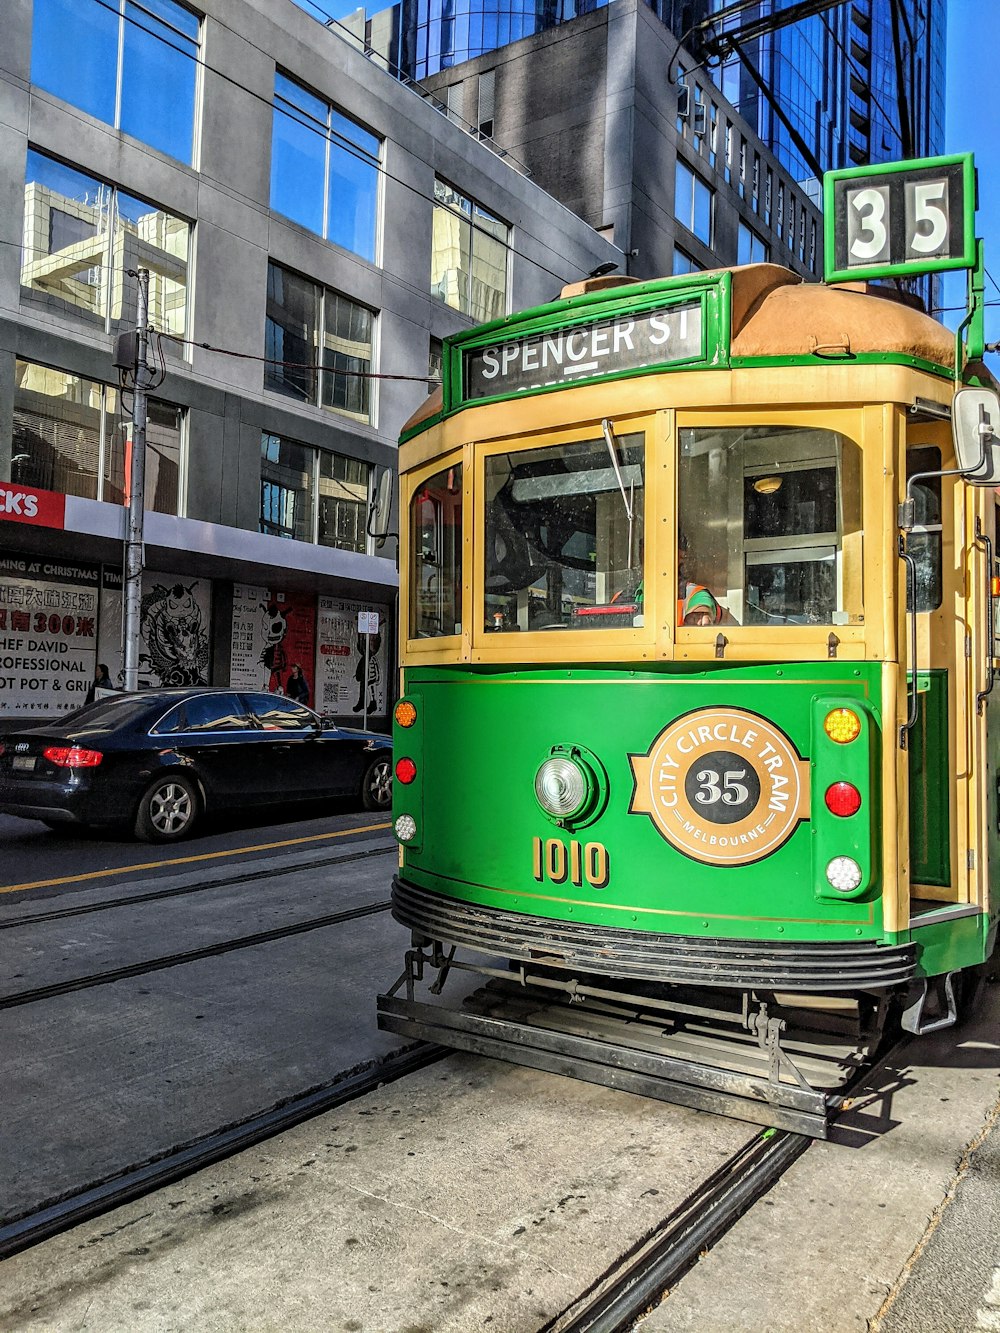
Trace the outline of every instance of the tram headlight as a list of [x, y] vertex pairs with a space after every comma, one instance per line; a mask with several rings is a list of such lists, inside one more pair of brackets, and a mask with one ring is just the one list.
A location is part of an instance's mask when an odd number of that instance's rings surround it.
[[537, 801], [545, 812], [556, 819], [569, 819], [583, 812], [591, 797], [592, 785], [589, 775], [580, 763], [566, 754], [556, 754], [545, 760], [536, 773], [534, 788]]
[[394, 829], [395, 835], [401, 843], [407, 843], [413, 840], [417, 833], [416, 823], [412, 816], [408, 814], [398, 816], [394, 823]]
[[851, 709], [844, 707], [839, 707], [829, 712], [824, 719], [823, 726], [826, 735], [834, 742], [840, 744], [848, 744], [857, 738], [861, 731], [861, 721], [857, 714]]
[[834, 889], [843, 893], [850, 893], [855, 891], [862, 882], [862, 870], [860, 866], [853, 858], [846, 856], [837, 856], [830, 861], [826, 869], [827, 880]]

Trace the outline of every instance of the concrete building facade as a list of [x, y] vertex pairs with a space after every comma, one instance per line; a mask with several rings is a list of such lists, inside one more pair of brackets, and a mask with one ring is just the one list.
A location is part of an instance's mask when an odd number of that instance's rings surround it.
[[[548, 191], [626, 252], [629, 274], [643, 278], [767, 259], [814, 278], [822, 273], [822, 218], [813, 200], [722, 95], [703, 68], [686, 74], [683, 94], [675, 81], [678, 41], [643, 0], [618, 0], [429, 77], [421, 84], [437, 103], [512, 153]], [[488, 121], [481, 114], [484, 84], [489, 88]]]
[[[131, 382], [113, 365], [117, 335], [136, 327], [138, 269], [149, 270], [152, 368], [141, 674], [144, 684], [202, 682], [280, 687], [293, 659], [302, 663], [316, 708], [336, 716], [384, 720], [392, 701], [395, 553], [391, 541], [379, 552], [364, 530], [368, 499], [379, 469], [394, 467], [397, 429], [426, 395], [440, 339], [474, 321], [552, 298], [563, 285], [622, 257], [604, 237], [290, 0], [136, 0], [120, 7], [90, 0], [11, 0], [0, 62], [0, 181], [4, 223], [0, 237], [0, 721], [60, 713], [81, 701], [98, 661], [121, 666], [121, 568], [133, 424]], [[364, 644], [356, 627], [358, 609], [377, 610], [379, 631]]]

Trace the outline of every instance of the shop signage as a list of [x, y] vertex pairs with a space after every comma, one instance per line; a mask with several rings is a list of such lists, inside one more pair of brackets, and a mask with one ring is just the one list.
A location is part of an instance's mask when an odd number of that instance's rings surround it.
[[61, 529], [65, 528], [65, 498], [63, 494], [23, 486], [9, 482], [0, 482], [0, 520]]
[[[391, 611], [386, 605], [373, 609], [368, 605], [321, 596], [318, 600], [315, 707], [321, 713], [339, 716], [382, 716], [387, 712], [386, 687], [388, 668], [388, 627]], [[366, 633], [358, 626], [361, 613], [369, 616], [366, 653]]]
[[308, 697], [300, 700], [312, 706], [313, 698], [316, 615], [314, 595], [288, 592], [249, 585], [234, 584], [233, 599], [230, 683], [232, 687], [288, 693], [292, 664], [300, 664]]
[[96, 566], [4, 556], [0, 560], [0, 718], [23, 716], [46, 717], [70, 711], [82, 705], [95, 678], [99, 572]]

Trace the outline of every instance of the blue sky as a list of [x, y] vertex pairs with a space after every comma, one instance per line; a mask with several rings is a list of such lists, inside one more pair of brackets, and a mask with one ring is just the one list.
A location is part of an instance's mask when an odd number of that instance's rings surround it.
[[[1000, 119], [993, 98], [996, 88], [996, 54], [1000, 47], [1000, 0], [948, 0], [947, 67], [946, 152], [973, 151], [978, 174], [979, 205], [976, 234], [984, 240], [987, 301], [998, 303], [986, 308], [986, 341], [1000, 341], [1000, 191]], [[959, 279], [948, 279], [945, 296], [947, 306], [965, 303], [965, 275]], [[947, 325], [954, 329], [962, 314], [950, 311], [943, 316]], [[989, 359], [994, 374], [1000, 374], [1000, 360], [994, 356]]]

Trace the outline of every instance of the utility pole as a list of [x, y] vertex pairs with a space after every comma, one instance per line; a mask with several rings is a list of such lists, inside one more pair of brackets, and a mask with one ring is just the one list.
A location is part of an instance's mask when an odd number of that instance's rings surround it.
[[124, 687], [128, 691], [138, 690], [141, 602], [144, 555], [144, 517], [148, 368], [148, 302], [149, 270], [140, 267], [135, 275], [138, 283], [137, 329], [135, 340], [133, 419], [132, 443], [128, 463], [128, 507], [125, 550], [123, 596]]

